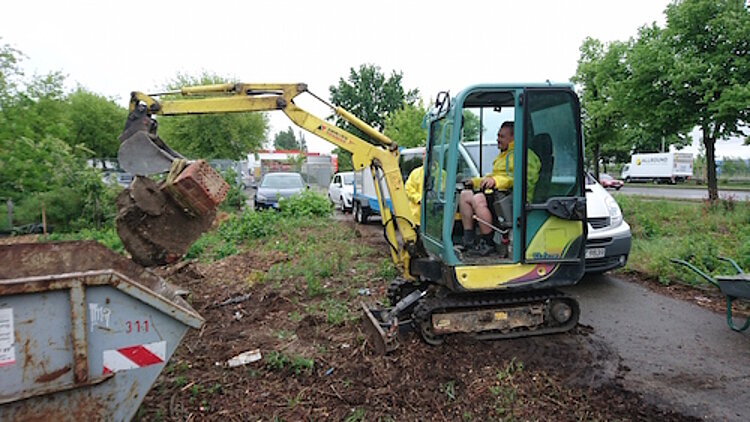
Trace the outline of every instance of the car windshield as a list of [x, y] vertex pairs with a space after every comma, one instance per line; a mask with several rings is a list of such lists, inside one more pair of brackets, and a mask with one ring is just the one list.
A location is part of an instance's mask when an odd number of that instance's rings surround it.
[[596, 180], [595, 179], [591, 173], [586, 173], [585, 181], [586, 185], [591, 185], [596, 184]]
[[610, 175], [603, 173], [601, 174], [600, 175], [600, 180], [613, 180], [613, 179]]
[[303, 180], [299, 174], [269, 174], [264, 177], [260, 187], [263, 188], [289, 189], [294, 188], [303, 188]]
[[341, 174], [343, 184], [347, 185], [352, 184], [353, 184], [353, 174], [351, 173], [345, 173]]

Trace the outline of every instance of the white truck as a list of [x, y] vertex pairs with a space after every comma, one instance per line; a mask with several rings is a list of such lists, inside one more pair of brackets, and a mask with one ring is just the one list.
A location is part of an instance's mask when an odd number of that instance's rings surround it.
[[674, 183], [686, 181], [693, 176], [693, 157], [692, 153], [679, 152], [670, 152], [666, 153], [655, 153], [633, 154], [630, 163], [625, 165], [621, 173], [621, 178], [627, 182], [633, 182], [637, 181], [658, 183], [663, 182]]

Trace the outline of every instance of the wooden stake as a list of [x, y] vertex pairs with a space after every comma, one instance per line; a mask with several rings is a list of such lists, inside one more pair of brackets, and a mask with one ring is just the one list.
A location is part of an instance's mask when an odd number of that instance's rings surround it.
[[47, 233], [46, 218], [45, 207], [44, 203], [42, 203], [41, 208], [42, 217], [43, 233], [46, 237]]

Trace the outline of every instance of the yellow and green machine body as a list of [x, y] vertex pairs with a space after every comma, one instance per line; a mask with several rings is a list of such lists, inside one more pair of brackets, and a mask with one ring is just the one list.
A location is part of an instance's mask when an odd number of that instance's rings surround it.
[[[412, 267], [453, 291], [530, 290], [575, 284], [584, 274], [584, 248], [586, 235], [585, 188], [583, 177], [583, 140], [580, 123], [580, 105], [571, 85], [526, 84], [522, 85], [476, 85], [463, 90], [454, 99], [444, 95], [427, 117], [428, 132], [423, 197], [421, 204], [420, 239], [429, 257], [420, 262], [413, 260]], [[541, 160], [542, 167], [532, 195], [528, 195], [526, 183], [516, 183], [512, 190], [511, 248], [509, 256], [502, 259], [473, 260], [456, 251], [461, 238], [460, 221], [455, 220], [460, 179], [475, 175], [466, 174], [469, 167], [462, 164], [458, 145], [463, 142], [496, 143], [495, 135], [502, 121], [514, 121], [514, 131], [512, 176], [514, 181], [527, 181], [527, 158], [532, 152]], [[479, 116], [480, 127], [479, 134], [467, 129], [468, 113]]]

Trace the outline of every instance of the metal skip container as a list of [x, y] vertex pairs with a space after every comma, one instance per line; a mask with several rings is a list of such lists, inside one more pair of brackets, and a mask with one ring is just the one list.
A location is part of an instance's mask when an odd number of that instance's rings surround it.
[[182, 292], [158, 276], [95, 242], [62, 242], [8, 245], [0, 245], [0, 421], [25, 420], [131, 420], [146, 394], [190, 327], [199, 329], [205, 321], [181, 296]]

